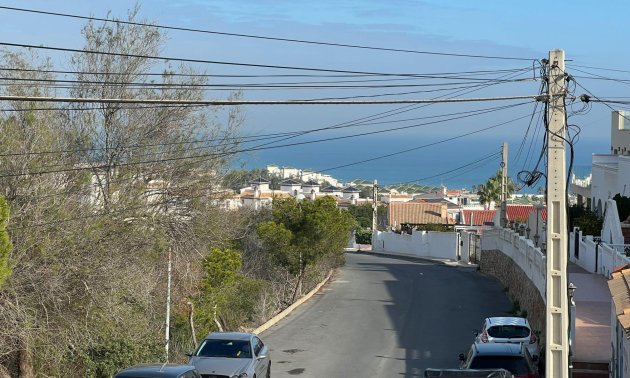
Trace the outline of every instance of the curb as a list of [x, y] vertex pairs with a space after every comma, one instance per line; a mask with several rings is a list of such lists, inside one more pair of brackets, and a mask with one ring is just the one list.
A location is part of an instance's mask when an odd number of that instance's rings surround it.
[[287, 316], [298, 307], [309, 299], [320, 290], [322, 286], [328, 282], [332, 275], [333, 271], [331, 268], [326, 278], [321, 282], [312, 290], [285, 309], [257, 328], [251, 332], [255, 334], [259, 334], [265, 331], [283, 319]]

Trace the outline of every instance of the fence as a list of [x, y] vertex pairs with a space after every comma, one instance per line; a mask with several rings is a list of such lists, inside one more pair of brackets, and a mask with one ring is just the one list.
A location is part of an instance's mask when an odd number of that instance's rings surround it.
[[536, 247], [532, 241], [516, 233], [509, 229], [501, 229], [497, 228], [485, 231], [481, 240], [481, 250], [498, 250], [512, 259], [521, 269], [535, 286], [544, 300], [546, 300], [546, 296], [545, 292], [546, 286], [546, 256]]
[[458, 256], [458, 234], [455, 232], [438, 232], [416, 231], [411, 234], [399, 234], [392, 232], [386, 232], [374, 231], [372, 239], [372, 250], [376, 252], [398, 253], [420, 257], [437, 258], [457, 260]]
[[603, 243], [589, 235], [584, 236], [581, 231], [575, 231], [570, 233], [570, 260], [581, 267], [590, 272], [599, 274], [609, 279], [611, 278], [611, 274], [618, 265], [630, 264], [630, 257], [626, 256], [625, 251], [626, 245], [614, 245]]

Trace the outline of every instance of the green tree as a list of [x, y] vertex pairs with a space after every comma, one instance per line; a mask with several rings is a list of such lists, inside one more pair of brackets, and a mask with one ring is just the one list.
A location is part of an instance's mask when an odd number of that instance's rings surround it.
[[583, 234], [586, 235], [601, 236], [601, 233], [603, 225], [603, 219], [600, 219], [595, 212], [588, 210], [584, 209], [581, 215], [579, 215], [573, 219], [573, 226], [579, 227]]
[[0, 290], [1, 290], [5, 282], [11, 275], [11, 269], [9, 265], [9, 257], [12, 250], [12, 246], [7, 229], [10, 211], [9, 206], [6, 200], [3, 196], [0, 196]]
[[[362, 204], [358, 205], [349, 205], [347, 209], [354, 218], [360, 227], [367, 228], [371, 228], [372, 226], [373, 209], [371, 204]], [[379, 220], [386, 216], [387, 208], [380, 204], [377, 208], [377, 217]]]
[[255, 169], [249, 170], [240, 169], [236, 170], [232, 170], [226, 174], [223, 180], [224, 186], [234, 190], [238, 190], [245, 187], [249, 186], [252, 181], [256, 179], [262, 178], [270, 181], [270, 189], [279, 190], [280, 188], [280, 182], [283, 180], [278, 176], [268, 174], [270, 173], [265, 169]]
[[293, 291], [293, 301], [300, 290], [305, 271], [320, 260], [332, 254], [341, 253], [347, 244], [350, 232], [356, 225], [355, 221], [349, 212], [337, 208], [336, 201], [331, 197], [327, 196], [318, 198], [314, 201], [298, 201], [292, 198], [273, 201], [272, 221], [264, 222], [258, 225], [258, 234], [266, 250], [276, 262], [298, 277], [296, 285]]
[[613, 198], [616, 202], [619, 218], [621, 222], [623, 222], [627, 220], [630, 215], [630, 197], [622, 196], [618, 192]]
[[[486, 183], [478, 185], [477, 189], [477, 193], [479, 196], [480, 203], [484, 205], [487, 209], [492, 202], [498, 203], [501, 199], [502, 170], [498, 170], [496, 174], [487, 180]], [[510, 197], [515, 190], [516, 186], [509, 176], [507, 179], [507, 196]]]
[[[237, 132], [240, 121], [238, 110], [181, 106], [122, 106], [110, 104], [62, 106], [44, 110], [37, 103], [4, 101], [3, 107], [17, 111], [0, 113], [0, 150], [13, 153], [0, 155], [0, 165], [6, 175], [0, 179], [0, 190], [10, 206], [13, 250], [8, 254], [5, 233], [0, 231], [0, 269], [4, 284], [0, 297], [0, 363], [10, 369], [12, 376], [60, 376], [111, 377], [116, 370], [130, 364], [163, 358], [164, 313], [166, 297], [166, 247], [173, 249], [172, 290], [173, 314], [187, 310], [187, 302], [203, 289], [202, 254], [210, 245], [223, 247], [233, 231], [242, 229], [235, 215], [214, 208], [209, 197], [220, 184], [220, 175], [227, 169], [227, 156], [239, 149]], [[77, 53], [69, 64], [76, 72], [69, 94], [73, 97], [194, 100], [204, 99], [202, 87], [209, 79], [188, 67], [179, 66], [175, 75], [169, 64], [144, 58], [161, 53], [166, 37], [146, 19], [143, 25], [90, 22], [83, 30], [86, 50], [130, 53], [130, 57]], [[44, 85], [24, 85], [25, 80], [32, 83], [57, 80], [52, 62], [27, 53], [0, 52], [0, 65], [18, 69], [8, 74], [0, 94], [41, 97], [54, 96], [54, 88]], [[188, 159], [198, 149], [221, 158]], [[29, 174], [53, 166], [62, 169], [55, 174]], [[4, 279], [7, 253], [12, 272], [9, 280]], [[139, 22], [135, 8], [126, 20]], [[8, 208], [2, 204], [0, 211], [4, 220]], [[172, 345], [173, 356], [180, 346]], [[164, 72], [160, 78], [150, 72]], [[226, 124], [217, 123], [226, 115]], [[202, 145], [198, 140], [213, 140]], [[40, 151], [64, 151], [44, 154]], [[7, 222], [0, 222], [3, 231]]]

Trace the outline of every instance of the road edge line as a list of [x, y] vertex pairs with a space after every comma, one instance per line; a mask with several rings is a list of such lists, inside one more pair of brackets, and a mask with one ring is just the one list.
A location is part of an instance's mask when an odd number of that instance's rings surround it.
[[332, 268], [328, 274], [326, 278], [321, 282], [312, 290], [285, 309], [257, 328], [251, 332], [255, 334], [259, 334], [267, 330], [274, 325], [287, 316], [298, 307], [302, 304], [309, 299], [321, 289], [321, 287], [329, 281], [332, 275], [334, 270]]

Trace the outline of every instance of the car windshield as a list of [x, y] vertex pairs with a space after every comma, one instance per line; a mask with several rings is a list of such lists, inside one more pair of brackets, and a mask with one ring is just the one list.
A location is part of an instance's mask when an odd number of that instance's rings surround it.
[[530, 368], [525, 358], [520, 356], [478, 356], [474, 358], [469, 367], [471, 369], [494, 369], [503, 368], [515, 375], [525, 375], [530, 373]]
[[514, 325], [497, 325], [489, 328], [487, 332], [490, 337], [497, 338], [525, 338], [530, 336], [530, 330], [526, 327]]
[[242, 358], [252, 358], [250, 344], [248, 340], [231, 340], [207, 339], [202, 344], [195, 356], [206, 357]]

